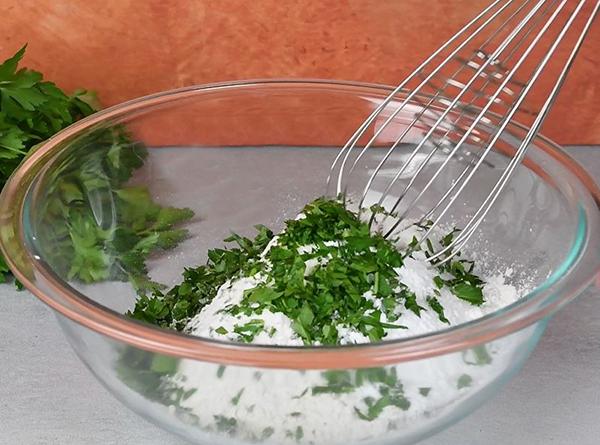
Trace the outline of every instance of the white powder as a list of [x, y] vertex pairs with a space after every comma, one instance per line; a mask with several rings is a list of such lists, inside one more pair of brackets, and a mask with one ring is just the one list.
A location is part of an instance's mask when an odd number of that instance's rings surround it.
[[[181, 402], [180, 407], [195, 417], [196, 428], [212, 433], [218, 432], [218, 419], [226, 419], [235, 426], [221, 440], [218, 435], [204, 437], [206, 443], [252, 443], [258, 438], [270, 436], [266, 444], [313, 444], [344, 445], [358, 443], [398, 443], [398, 438], [430, 429], [449, 415], [483, 387], [501, 377], [513, 362], [513, 357], [527, 333], [519, 333], [488, 344], [484, 347], [381, 368], [387, 374], [395, 373], [402, 386], [404, 397], [411, 403], [407, 410], [388, 405], [373, 421], [362, 420], [356, 412], [368, 412], [367, 401], [380, 399], [383, 385], [376, 382], [366, 382], [346, 394], [319, 393], [317, 389], [328, 384], [327, 376], [323, 371], [315, 370], [302, 371], [229, 366], [217, 370], [217, 365], [190, 360], [182, 360], [175, 381], [186, 391], [194, 388], [193, 394]], [[356, 371], [350, 371], [346, 374], [356, 380]], [[303, 440], [296, 440], [299, 430]], [[486, 360], [477, 359], [483, 355]]]
[[[233, 366], [217, 370], [217, 365], [182, 359], [173, 381], [185, 391], [195, 390], [178, 405], [186, 411], [186, 419], [193, 419], [194, 425], [209, 435], [203, 438], [211, 443], [249, 443], [262, 440], [274, 444], [334, 444], [394, 442], [410, 433], [418, 434], [443, 421], [461, 403], [503, 374], [513, 361], [521, 342], [520, 336], [528, 333], [518, 333], [475, 349], [379, 368], [386, 373], [396, 376], [409, 407], [387, 406], [373, 420], [363, 420], [358, 413], [368, 413], [368, 405], [379, 400], [389, 387], [375, 380], [358, 384], [356, 371], [347, 372], [354, 386], [345, 393], [322, 393], [319, 389], [331, 383], [326, 373], [318, 370], [299, 371], [275, 369], [257, 370], [253, 368]], [[427, 333], [448, 327], [429, 306], [426, 300], [436, 289], [433, 279], [439, 272], [426, 261], [424, 256], [416, 253], [413, 258], [406, 258], [402, 267], [396, 270], [401, 282], [415, 293], [418, 304], [426, 309], [418, 316], [410, 310], [401, 309], [399, 319], [394, 322], [408, 329], [388, 329], [386, 339], [394, 339]], [[258, 275], [228, 282], [220, 288], [214, 300], [189, 322], [185, 330], [196, 336], [235, 340], [234, 327], [259, 317], [229, 314], [223, 310], [242, 301], [244, 291], [264, 282], [264, 278]], [[441, 289], [438, 298], [452, 327], [495, 311], [515, 301], [519, 295], [515, 287], [504, 282], [512, 270], [503, 275], [482, 276], [486, 283], [483, 289], [485, 303], [478, 307], [456, 297], [446, 288]], [[293, 332], [291, 320], [283, 314], [264, 310], [260, 316], [264, 322], [265, 330], [254, 338], [254, 343], [272, 345], [302, 345], [302, 340]], [[337, 326], [341, 344], [368, 343], [369, 339], [361, 333], [344, 326]], [[399, 247], [406, 246], [418, 230], [408, 226], [400, 235]], [[309, 274], [318, 265], [328, 262], [327, 257], [308, 260], [307, 268]], [[371, 291], [363, 295], [377, 309], [383, 304]], [[301, 252], [312, 252], [315, 246], [302, 246]], [[262, 255], [277, 243], [276, 237]], [[226, 330], [225, 335], [216, 331], [221, 327]]]
[[[266, 309], [259, 315], [248, 316], [244, 314], [233, 315], [223, 310], [231, 306], [239, 304], [242, 300], [244, 291], [255, 287], [265, 281], [259, 277], [244, 277], [231, 282], [226, 282], [218, 291], [212, 302], [208, 305], [188, 323], [185, 330], [190, 333], [197, 336], [223, 339], [235, 341], [239, 337], [234, 331], [235, 325], [243, 325], [254, 319], [260, 318], [264, 323], [264, 328], [254, 339], [254, 343], [277, 345], [275, 344], [302, 345], [302, 341], [292, 329], [291, 319], [281, 313], [274, 313]], [[226, 331], [225, 335], [216, 331], [221, 327]]]

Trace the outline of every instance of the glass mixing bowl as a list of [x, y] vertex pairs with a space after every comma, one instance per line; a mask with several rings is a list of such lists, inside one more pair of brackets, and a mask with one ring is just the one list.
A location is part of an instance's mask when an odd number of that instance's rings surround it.
[[[498, 391], [523, 364], [538, 341], [550, 316], [591, 286], [600, 269], [600, 194], [592, 179], [557, 146], [541, 136], [534, 141], [527, 156], [470, 245], [470, 252], [489, 262], [487, 267], [501, 272], [511, 267], [513, 281], [526, 283], [530, 290], [516, 303], [483, 318], [431, 334], [375, 344], [338, 347], [266, 347], [201, 339], [137, 322], [121, 315], [135, 304], [135, 292], [117, 267], [93, 284], [78, 282], [69, 271], [75, 259], [63, 254], [56, 234], [74, 223], [52, 207], [56, 196], [93, 211], [97, 228], [109, 236], [120, 216], [115, 204], [114, 176], [119, 174], [119, 161], [138, 166], [129, 182], [146, 185], [159, 204], [193, 208], [196, 216], [185, 225], [191, 235], [175, 249], [152, 255], [147, 266], [153, 279], [170, 286], [178, 281], [183, 267], [204, 263], [206, 249], [217, 246], [232, 231], [248, 235], [259, 222], [278, 229], [308, 201], [324, 193], [329, 165], [353, 130], [388, 95], [389, 87], [325, 81], [259, 81], [185, 88], [142, 98], [99, 112], [59, 133], [27, 158], [3, 190], [0, 203], [2, 249], [14, 273], [29, 290], [55, 310], [62, 329], [80, 358], [103, 384], [125, 405], [156, 424], [200, 444], [294, 443], [331, 444], [408, 444], [419, 440], [461, 419]], [[473, 211], [479, 195], [492, 183], [526, 129], [513, 123], [466, 193], [463, 205], [451, 215], [452, 222], [462, 225]], [[411, 121], [413, 109], [408, 107], [379, 138], [349, 180], [363, 185], [385, 145]], [[126, 131], [129, 142], [147, 146], [147, 158], [116, 159], [106, 132], [113, 135]], [[390, 160], [389, 171], [393, 172], [411, 148], [409, 143]], [[89, 174], [91, 179], [73, 189], [72, 172]], [[444, 191], [454, 175], [441, 175], [437, 188]], [[417, 142], [425, 129], [415, 126], [409, 136]], [[449, 172], [462, 168], [461, 159], [449, 163]]]

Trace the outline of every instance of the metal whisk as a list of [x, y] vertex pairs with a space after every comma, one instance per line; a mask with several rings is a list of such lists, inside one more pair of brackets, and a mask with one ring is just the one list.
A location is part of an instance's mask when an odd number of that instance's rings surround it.
[[[367, 152], [373, 148], [382, 155], [360, 195], [359, 206], [364, 209], [375, 180], [381, 181], [384, 168], [399, 147], [411, 147], [402, 163], [394, 172], [375, 204], [385, 207], [386, 215], [393, 215], [391, 227], [386, 228], [385, 236], [392, 237], [400, 223], [445, 172], [452, 158], [464, 165], [437, 202], [421, 214], [421, 223], [428, 220], [428, 229], [419, 241], [424, 242], [453, 205], [457, 204], [477, 171], [488, 162], [490, 152], [500, 150], [501, 139], [511, 121], [517, 120], [530, 128], [519, 140], [518, 148], [509, 154], [505, 165], [496, 181], [457, 236], [431, 256], [429, 260], [446, 261], [462, 248], [479, 226], [523, 159], [529, 145], [538, 132], [554, 101], [600, 7], [600, 1], [574, 0], [498, 0], [493, 2], [461, 29], [428, 58], [380, 103], [346, 143], [334, 161], [327, 182], [329, 186], [335, 184], [337, 194], [346, 194], [350, 178]], [[398, 115], [410, 111], [412, 118], [393, 139], [391, 146], [381, 145], [381, 135], [390, 129]], [[439, 166], [431, 172], [431, 160], [444, 156]], [[415, 127], [425, 134], [419, 141], [413, 141]], [[412, 173], [406, 182], [398, 181], [406, 176], [409, 169]], [[393, 196], [391, 203], [383, 204]], [[417, 187], [419, 181], [425, 184]]]

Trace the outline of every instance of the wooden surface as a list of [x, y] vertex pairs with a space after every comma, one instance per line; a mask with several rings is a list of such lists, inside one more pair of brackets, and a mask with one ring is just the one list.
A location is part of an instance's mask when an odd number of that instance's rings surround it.
[[[103, 103], [108, 105], [153, 92], [193, 84], [250, 78], [287, 77], [331, 78], [395, 84], [464, 22], [487, 4], [487, 0], [341, 0], [41, 0], [0, 0], [2, 27], [0, 38], [0, 57], [6, 58], [27, 41], [29, 46], [25, 61], [28, 66], [37, 69], [66, 89], [85, 87], [98, 91]], [[596, 22], [543, 132], [563, 144], [600, 144], [600, 24]]]

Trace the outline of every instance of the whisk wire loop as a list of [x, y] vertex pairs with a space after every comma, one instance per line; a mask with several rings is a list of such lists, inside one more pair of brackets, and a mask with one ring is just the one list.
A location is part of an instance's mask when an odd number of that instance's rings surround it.
[[[428, 222], [428, 228], [418, 242], [423, 243], [461, 201], [476, 174], [483, 174], [482, 167], [499, 174], [454, 240], [429, 257], [431, 261], [448, 261], [469, 241], [498, 199], [524, 157], [529, 146], [541, 127], [600, 8], [600, 0], [496, 0], [471, 20], [404, 79], [369, 115], [340, 150], [331, 167], [327, 180], [328, 188], [336, 176], [336, 194], [348, 195], [353, 172], [374, 157], [370, 153], [380, 155], [366, 183], [358, 189], [358, 204], [361, 209], [372, 203], [385, 207], [386, 212], [377, 219], [386, 237], [394, 236], [401, 222], [419, 209], [418, 205], [424, 196], [434, 193], [442, 194], [416, 218], [421, 223]], [[518, 118], [532, 121], [529, 129], [512, 154], [507, 157], [505, 166], [498, 168], [490, 158], [490, 153], [497, 153], [505, 135], [510, 134], [509, 123]], [[441, 193], [438, 184], [442, 177], [453, 174], [449, 166], [457, 163], [465, 164]], [[394, 129], [399, 117], [407, 114], [411, 116], [388, 146], [382, 144]], [[407, 90], [400, 101], [397, 94]], [[390, 170], [386, 165], [399, 163]], [[423, 133], [416, 142], [415, 133]], [[391, 225], [383, 224], [392, 217]], [[363, 138], [367, 143], [358, 147]]]

